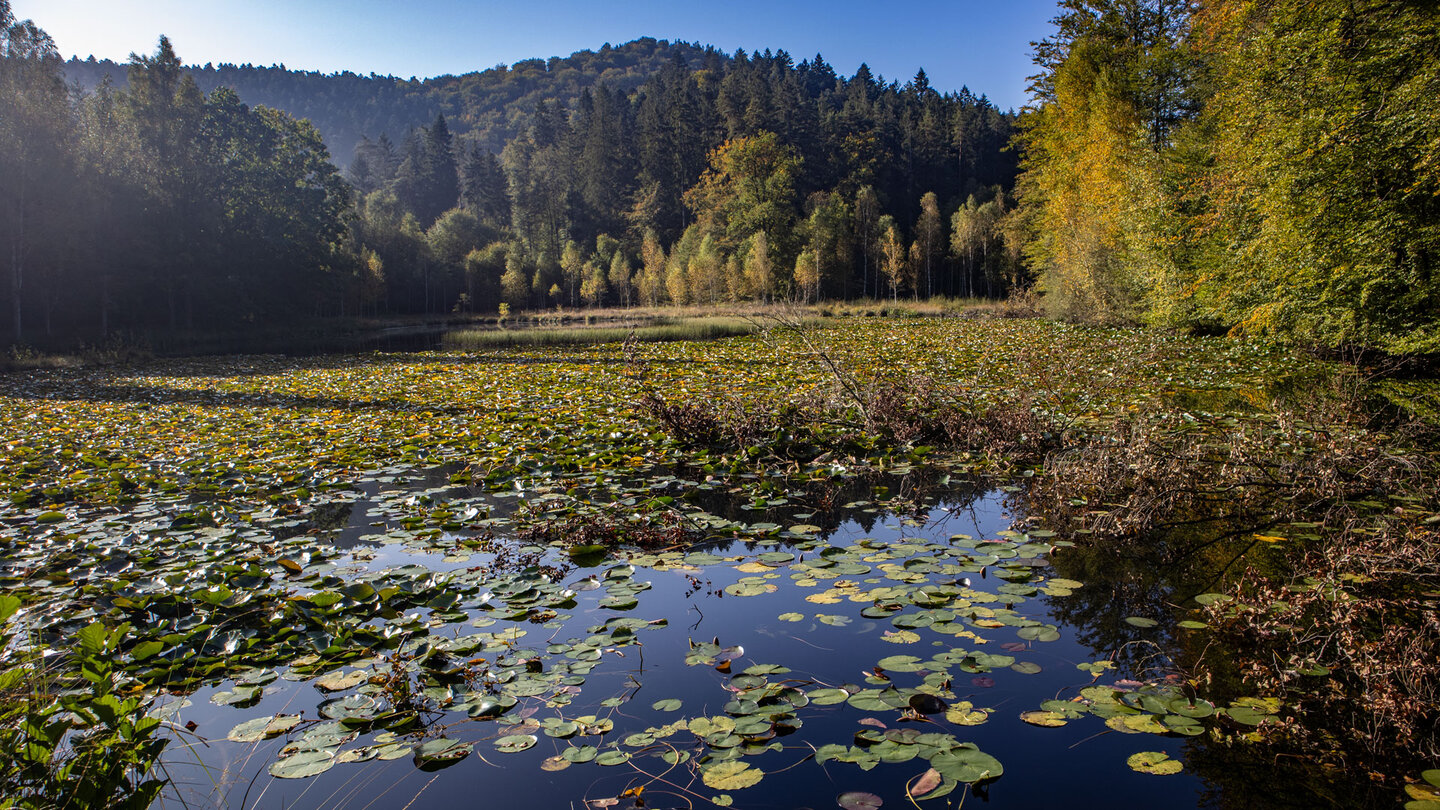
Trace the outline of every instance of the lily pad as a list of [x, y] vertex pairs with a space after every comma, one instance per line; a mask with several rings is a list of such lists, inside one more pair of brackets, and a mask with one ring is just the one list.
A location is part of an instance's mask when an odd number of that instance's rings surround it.
[[335, 763], [334, 751], [327, 750], [303, 750], [277, 760], [270, 765], [268, 771], [272, 776], [282, 779], [301, 779], [327, 772]]
[[505, 753], [516, 753], [534, 747], [538, 741], [537, 736], [530, 734], [515, 734], [500, 737], [494, 741], [495, 749]]
[[853, 791], [840, 794], [837, 798], [837, 804], [845, 810], [875, 810], [883, 805], [883, 800], [877, 795], [866, 792]]
[[1168, 754], [1161, 752], [1139, 752], [1129, 757], [1126, 762], [1132, 770], [1143, 773], [1158, 775], [1169, 775], [1181, 772], [1183, 766], [1180, 761], [1171, 759]]
[[471, 743], [442, 737], [424, 742], [414, 751], [414, 759], [416, 766], [426, 770], [435, 770], [455, 764], [469, 755], [473, 747]]
[[744, 789], [759, 783], [765, 777], [765, 772], [740, 761], [731, 760], [718, 762], [703, 769], [701, 773], [704, 784], [717, 790], [730, 791]]

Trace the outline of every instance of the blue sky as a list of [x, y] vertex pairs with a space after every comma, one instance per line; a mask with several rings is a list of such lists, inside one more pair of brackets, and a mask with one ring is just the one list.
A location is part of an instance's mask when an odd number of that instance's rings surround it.
[[63, 54], [125, 60], [130, 52], [152, 52], [159, 35], [168, 34], [186, 63], [222, 62], [285, 65], [290, 68], [424, 77], [463, 73], [534, 57], [548, 57], [649, 36], [715, 45], [723, 51], [785, 49], [798, 61], [820, 52], [841, 74], [852, 75], [862, 61], [888, 79], [908, 80], [923, 66], [937, 90], [958, 90], [962, 85], [1006, 108], [1024, 104], [1025, 77], [1031, 73], [1029, 42], [1049, 34], [1055, 0], [925, 0], [881, 3], [870, 0], [723, 0], [704, 4], [677, 0], [470, 0], [11, 0], [17, 18], [31, 18], [54, 37]]

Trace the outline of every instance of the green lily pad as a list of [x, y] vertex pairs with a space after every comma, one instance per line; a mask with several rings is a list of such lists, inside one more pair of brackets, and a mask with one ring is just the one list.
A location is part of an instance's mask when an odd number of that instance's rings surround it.
[[1158, 775], [1169, 775], [1181, 772], [1183, 766], [1180, 761], [1171, 759], [1168, 754], [1161, 752], [1139, 752], [1129, 757], [1126, 762], [1132, 770], [1143, 773]]
[[940, 752], [931, 758], [931, 766], [945, 776], [959, 782], [971, 783], [1000, 777], [1003, 773], [1003, 767], [998, 760], [980, 750], [972, 744], [965, 743], [955, 748]]
[[1051, 728], [1065, 726], [1069, 720], [1062, 714], [1052, 711], [1028, 711], [1021, 714], [1020, 718], [1025, 722], [1032, 725]]
[[850, 693], [842, 689], [832, 688], [821, 688], [808, 693], [811, 703], [822, 706], [833, 705], [846, 702], [850, 698]]
[[330, 750], [303, 750], [277, 760], [269, 766], [268, 771], [272, 776], [282, 779], [297, 779], [311, 777], [327, 771], [335, 764], [335, 753]]
[[730, 791], [744, 789], [759, 783], [765, 777], [765, 772], [740, 761], [731, 760], [718, 762], [703, 769], [701, 773], [704, 784], [717, 790]]
[[595, 758], [595, 762], [599, 765], [604, 766], [615, 766], [628, 762], [631, 758], [631, 754], [627, 752], [616, 750], [608, 750], [601, 753]]
[[250, 743], [277, 736], [291, 730], [301, 722], [301, 717], [297, 715], [290, 715], [280, 716], [268, 715], [237, 724], [227, 735], [227, 739], [237, 742]]
[[471, 743], [442, 737], [424, 742], [414, 751], [414, 759], [416, 766], [426, 770], [436, 770], [456, 763], [468, 756], [471, 752], [473, 747]]
[[495, 749], [505, 753], [516, 753], [534, 747], [538, 741], [537, 736], [530, 734], [514, 734], [500, 737], [494, 741]]
[[883, 800], [877, 795], [871, 793], [855, 791], [840, 794], [837, 798], [838, 805], [845, 810], [875, 810], [883, 805]]
[[567, 747], [560, 755], [568, 761], [579, 764], [593, 761], [598, 755], [598, 749], [594, 746], [586, 745]]

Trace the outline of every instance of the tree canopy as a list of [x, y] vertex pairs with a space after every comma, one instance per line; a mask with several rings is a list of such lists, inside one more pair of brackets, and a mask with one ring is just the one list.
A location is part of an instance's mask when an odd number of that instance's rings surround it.
[[1065, 0], [1054, 37], [1037, 44], [1036, 108], [1024, 120], [1026, 156], [1019, 187], [1028, 232], [1028, 259], [1053, 314], [1092, 319], [1142, 320], [1206, 331], [1245, 331], [1338, 345], [1355, 344], [1399, 352], [1440, 352], [1440, 280], [1435, 271], [1440, 236], [1440, 14], [1432, 4], [1271, 0]]

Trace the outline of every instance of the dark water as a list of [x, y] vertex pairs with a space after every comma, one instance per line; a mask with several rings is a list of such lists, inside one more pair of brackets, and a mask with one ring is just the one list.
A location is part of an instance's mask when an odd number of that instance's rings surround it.
[[[1001, 760], [1005, 774], [986, 786], [920, 805], [1022, 808], [1071, 807], [1201, 807], [1205, 785], [1192, 769], [1168, 777], [1136, 773], [1125, 759], [1139, 751], [1161, 751], [1184, 761], [1191, 739], [1113, 732], [1092, 716], [1056, 728], [1031, 727], [1018, 717], [1051, 698], [1068, 699], [1094, 680], [1075, 665], [1102, 659], [1113, 650], [1085, 644], [1116, 641], [1099, 627], [1076, 627], [1067, 620], [1112, 603], [1108, 594], [1082, 587], [1072, 596], [1037, 595], [1014, 606], [1017, 613], [1059, 627], [1057, 641], [1023, 643], [1012, 626], [981, 631], [986, 643], [921, 631], [917, 643], [895, 644], [883, 640], [891, 622], [860, 616], [867, 603], [815, 604], [804, 598], [827, 588], [798, 586], [784, 565], [775, 569], [776, 592], [752, 596], [728, 595], [723, 589], [748, 575], [726, 562], [683, 571], [638, 567], [632, 578], [652, 584], [624, 614], [598, 606], [604, 590], [581, 592], [561, 627], [524, 626], [528, 648], [578, 636], [616, 614], [669, 622], [662, 628], [639, 631], [640, 643], [603, 656], [567, 707], [550, 707], [538, 698], [525, 698], [502, 722], [553, 716], [608, 715], [615, 728], [601, 738], [552, 739], [537, 731], [538, 745], [521, 753], [500, 753], [492, 740], [513, 730], [494, 720], [471, 720], [462, 713], [436, 715], [427, 733], [475, 742], [475, 754], [433, 774], [417, 769], [408, 756], [390, 762], [341, 763], [319, 776], [296, 780], [273, 779], [266, 771], [288, 738], [251, 744], [226, 741], [228, 729], [258, 715], [303, 713], [312, 719], [323, 695], [311, 684], [274, 681], [259, 704], [243, 709], [212, 705], [209, 698], [229, 683], [198, 691], [176, 719], [196, 723], [197, 740], [181, 737], [166, 752], [166, 771], [172, 780], [164, 805], [249, 808], [557, 807], [636, 806], [636, 787], [645, 807], [700, 807], [722, 792], [702, 784], [689, 762], [673, 768], [660, 758], [665, 746], [635, 750], [629, 763], [606, 767], [590, 762], [547, 773], [540, 764], [573, 743], [604, 744], [687, 717], [724, 715], [732, 675], [753, 664], [780, 664], [791, 672], [768, 676], [809, 689], [850, 684], [860, 688], [877, 660], [899, 654], [931, 657], [955, 645], [1008, 655], [1040, 666], [1034, 675], [1001, 668], [976, 676], [956, 671], [951, 704], [967, 701], [990, 714], [980, 726], [901, 719], [901, 712], [865, 712], [846, 704], [804, 706], [795, 713], [804, 724], [792, 734], [774, 739], [784, 747], [742, 758], [767, 774], [758, 785], [729, 792], [736, 808], [835, 808], [837, 795], [851, 790], [874, 793], [889, 807], [909, 806], [905, 784], [928, 769], [924, 759], [880, 764], [869, 772], [852, 763], [807, 761], [814, 748], [830, 743], [853, 744], [856, 732], [883, 726], [950, 733]], [[856, 508], [833, 521], [824, 539], [801, 544], [801, 561], [828, 547], [951, 542], [952, 537], [995, 538], [1012, 527], [1014, 517], [1004, 492], [955, 490], [919, 513], [898, 515]], [[351, 547], [365, 569], [419, 563], [441, 571], [477, 563], [374, 542], [377, 501], [419, 487], [459, 495], [443, 487], [444, 470], [424, 478], [369, 485], [362, 500], [329, 516], [337, 544]], [[692, 642], [712, 641], [744, 647], [728, 675], [709, 665], [686, 665]], [[737, 540], [708, 548], [713, 555], [751, 557], [767, 551], [794, 550], [793, 543], [748, 544]], [[665, 741], [700, 757], [706, 746], [683, 730]], [[565, 578], [571, 585], [602, 573], [614, 560], [595, 568], [574, 568]], [[684, 702], [679, 713], [654, 710], [653, 702], [673, 698]], [[915, 686], [922, 674], [894, 672], [895, 686]], [[1005, 581], [974, 576], [975, 591], [991, 590]], [[473, 627], [433, 627], [437, 637], [475, 631]], [[894, 585], [877, 569], [854, 580]], [[818, 622], [817, 613], [849, 619], [845, 627]], [[787, 611], [805, 615], [800, 622], [779, 619]], [[617, 695], [626, 699], [618, 707], [599, 704]], [[1105, 684], [1132, 673], [1121, 671], [1101, 678]], [[510, 624], [503, 621], [484, 629], [495, 633]], [[346, 747], [364, 744], [374, 735], [364, 735]]]

